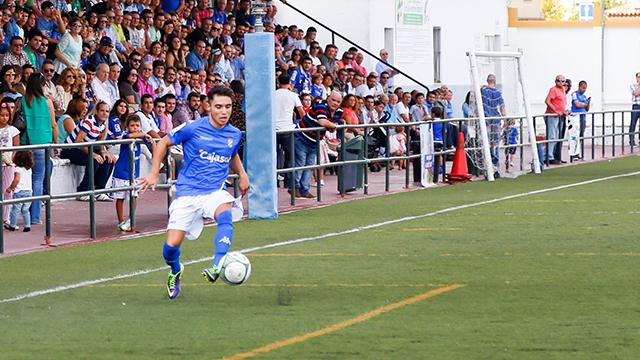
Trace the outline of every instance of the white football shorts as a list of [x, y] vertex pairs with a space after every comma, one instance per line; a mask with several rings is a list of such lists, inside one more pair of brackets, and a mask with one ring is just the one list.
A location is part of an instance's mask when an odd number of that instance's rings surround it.
[[221, 204], [232, 203], [232, 221], [239, 221], [242, 217], [244, 209], [242, 205], [241, 198], [234, 198], [230, 193], [225, 190], [219, 190], [206, 195], [186, 196], [179, 197], [172, 202], [169, 211], [169, 221], [167, 226], [167, 230], [180, 230], [186, 232], [185, 237], [189, 240], [196, 240], [200, 235], [204, 226], [204, 218], [213, 219], [216, 210]]
[[[130, 186], [130, 184], [129, 180], [120, 179], [116, 177], [112, 178], [112, 183], [111, 187], [114, 188]], [[128, 200], [130, 192], [128, 191], [117, 191], [119, 192], [114, 192], [110, 193], [110, 196], [114, 199], [119, 199]], [[138, 197], [138, 191], [134, 189], [133, 193], [133, 197], [136, 198]]]

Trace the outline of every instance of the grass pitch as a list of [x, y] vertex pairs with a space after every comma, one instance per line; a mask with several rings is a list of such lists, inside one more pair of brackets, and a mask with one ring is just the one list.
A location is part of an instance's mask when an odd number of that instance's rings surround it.
[[[206, 284], [199, 274], [206, 261], [186, 266], [182, 295], [174, 302], [166, 299], [164, 270], [9, 302], [1, 301], [19, 295], [163, 266], [161, 251], [163, 236], [92, 244], [0, 259], [0, 359], [158, 359], [167, 358], [206, 359], [241, 356], [269, 359], [631, 359], [640, 358], [640, 312], [638, 284], [640, 253], [637, 231], [640, 218], [639, 176], [635, 175], [506, 200], [382, 226], [338, 236], [250, 252], [254, 272], [246, 285], [235, 287]], [[236, 224], [234, 250], [336, 232], [478, 202], [640, 170], [640, 157], [549, 170], [512, 180], [472, 183], [368, 199], [284, 215], [274, 221], [246, 221]], [[208, 228], [198, 241], [183, 244], [183, 262], [209, 256], [214, 229]]]

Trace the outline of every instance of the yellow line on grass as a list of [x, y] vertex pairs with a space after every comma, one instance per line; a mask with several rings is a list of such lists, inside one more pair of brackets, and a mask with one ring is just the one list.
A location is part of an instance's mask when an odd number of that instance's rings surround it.
[[225, 360], [239, 360], [244, 359], [281, 348], [299, 343], [307, 340], [325, 335], [354, 325], [363, 322], [380, 315], [408, 305], [410, 305], [434, 296], [463, 287], [464, 285], [454, 284], [452, 285], [432, 290], [422, 294], [408, 298], [398, 302], [380, 307], [371, 311], [360, 315], [356, 317], [324, 328], [319, 330], [307, 333], [303, 335], [297, 336], [284, 340], [271, 343], [243, 353], [239, 353], [228, 357], [224, 357]]

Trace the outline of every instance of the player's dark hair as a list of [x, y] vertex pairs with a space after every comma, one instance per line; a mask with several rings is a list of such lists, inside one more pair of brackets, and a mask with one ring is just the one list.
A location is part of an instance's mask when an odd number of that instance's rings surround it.
[[234, 97], [234, 92], [230, 88], [221, 86], [215, 86], [210, 90], [208, 94], [208, 98], [211, 102], [216, 96], [222, 96], [229, 97], [233, 102], [235, 95]]

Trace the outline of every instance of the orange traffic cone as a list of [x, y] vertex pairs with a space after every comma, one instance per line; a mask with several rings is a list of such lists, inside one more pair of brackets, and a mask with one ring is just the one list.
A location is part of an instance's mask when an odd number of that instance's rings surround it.
[[461, 132], [459, 132], [457, 146], [456, 151], [454, 157], [453, 166], [451, 172], [447, 176], [446, 182], [451, 184], [471, 181], [471, 176], [468, 172], [466, 153], [464, 143], [464, 134]]

